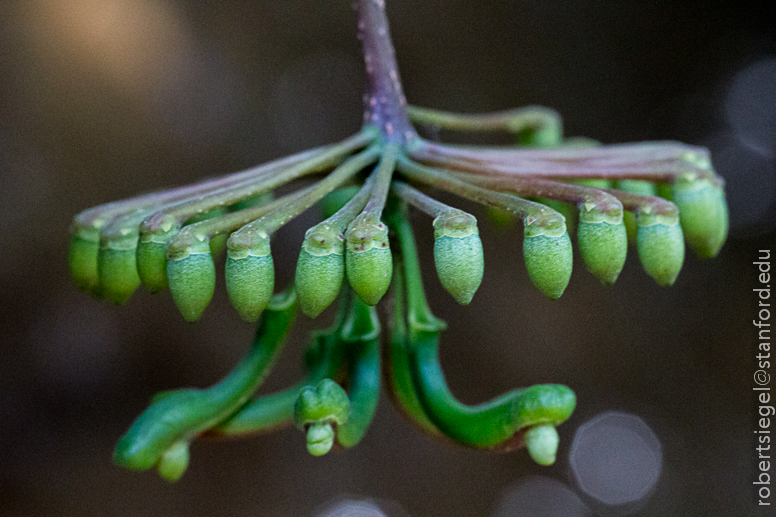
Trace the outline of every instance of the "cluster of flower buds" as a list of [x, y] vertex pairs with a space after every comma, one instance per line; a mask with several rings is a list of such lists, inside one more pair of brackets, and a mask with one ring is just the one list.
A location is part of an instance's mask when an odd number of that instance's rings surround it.
[[[425, 140], [413, 132], [402, 139], [390, 138], [382, 128], [367, 124], [351, 138], [224, 177], [95, 207], [76, 215], [72, 228], [69, 268], [78, 287], [118, 304], [125, 303], [141, 283], [152, 294], [168, 289], [185, 320], [195, 322], [207, 307], [216, 287], [215, 255], [226, 249], [225, 282], [230, 301], [244, 321], [262, 320], [251, 352], [230, 376], [209, 389], [187, 389], [159, 394], [116, 446], [115, 462], [131, 469], [157, 468], [166, 479], [177, 480], [188, 464], [189, 443], [197, 436], [256, 433], [294, 422], [307, 433], [307, 448], [314, 456], [361, 441], [376, 409], [383, 367], [392, 398], [406, 416], [431, 435], [480, 449], [503, 450], [524, 446], [538, 463], [552, 464], [559, 441], [555, 427], [569, 417], [575, 405], [574, 392], [562, 385], [543, 385], [515, 391], [480, 406], [465, 406], [450, 394], [438, 361], [438, 335], [445, 325], [428, 310], [407, 211], [411, 206], [433, 218], [435, 267], [442, 286], [462, 305], [470, 304], [482, 280], [485, 260], [475, 216], [429, 197], [436, 188], [509, 213], [522, 219], [524, 265], [533, 284], [550, 299], [560, 298], [570, 280], [573, 260], [571, 230], [586, 268], [605, 284], [614, 284], [624, 265], [629, 242], [635, 246], [644, 269], [661, 286], [673, 285], [683, 263], [685, 242], [701, 257], [715, 257], [726, 239], [728, 227], [723, 181], [713, 173], [707, 150], [673, 142], [604, 146], [585, 139], [562, 139], [560, 118], [551, 110], [535, 107], [493, 114], [461, 115], [417, 108], [407, 110], [413, 122], [447, 130], [513, 132], [521, 145], [503, 148], [448, 145]], [[307, 377], [286, 391], [251, 399], [280, 350], [297, 306], [313, 319], [339, 297], [342, 302], [333, 328], [315, 335], [306, 357]], [[301, 244], [294, 285], [275, 297], [275, 266], [270, 249], [274, 232], [319, 201], [329, 211], [327, 218], [307, 231]], [[381, 365], [379, 321], [374, 307], [394, 285], [392, 333], [386, 365]], [[303, 186], [276, 199], [274, 190], [296, 181]]]

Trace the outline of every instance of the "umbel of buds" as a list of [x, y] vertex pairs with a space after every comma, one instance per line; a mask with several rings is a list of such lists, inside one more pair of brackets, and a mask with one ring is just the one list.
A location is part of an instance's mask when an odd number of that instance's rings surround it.
[[[440, 283], [461, 306], [472, 303], [484, 275], [485, 256], [475, 216], [431, 197], [446, 192], [520, 218], [524, 264], [532, 284], [552, 301], [561, 297], [570, 280], [573, 264], [571, 229], [584, 266], [605, 285], [614, 284], [624, 266], [629, 244], [635, 247], [645, 272], [663, 287], [674, 284], [684, 259], [685, 242], [702, 258], [716, 257], [726, 240], [729, 222], [722, 180], [714, 173], [707, 149], [674, 142], [603, 145], [588, 139], [564, 138], [560, 116], [549, 108], [531, 107], [501, 112], [466, 115], [406, 106], [382, 2], [358, 0], [359, 27], [368, 75], [364, 126], [350, 138], [226, 176], [94, 207], [77, 214], [73, 223], [69, 258], [71, 274], [78, 288], [121, 305], [142, 285], [152, 294], [168, 290], [185, 320], [195, 322], [204, 314], [217, 286], [216, 257], [226, 247], [225, 282], [230, 301], [243, 321], [260, 321], [252, 350], [230, 375], [210, 388], [177, 390], [158, 394], [118, 443], [113, 458], [118, 465], [137, 470], [156, 468], [165, 479], [177, 480], [189, 463], [189, 443], [199, 437], [254, 434], [294, 423], [306, 433], [308, 451], [315, 456], [356, 445], [365, 436], [376, 409], [381, 377], [399, 411], [426, 433], [442, 440], [493, 452], [525, 447], [537, 464], [553, 464], [559, 441], [555, 427], [568, 419], [577, 403], [572, 389], [562, 385], [539, 385], [513, 391], [481, 405], [465, 406], [449, 392], [437, 355], [444, 323], [433, 316], [426, 301], [411, 223], [410, 207], [433, 219], [435, 268]], [[313, 319], [339, 298], [333, 327], [313, 334], [305, 359], [306, 376], [284, 391], [254, 396], [281, 350], [298, 306]], [[277, 230], [317, 203], [324, 207], [325, 219], [307, 231], [301, 241], [294, 284], [276, 296], [272, 241]], [[507, 132], [513, 135], [517, 145], [501, 147], [454, 146], [421, 138], [412, 124], [451, 131]], [[376, 306], [392, 287], [391, 338], [384, 355]]]

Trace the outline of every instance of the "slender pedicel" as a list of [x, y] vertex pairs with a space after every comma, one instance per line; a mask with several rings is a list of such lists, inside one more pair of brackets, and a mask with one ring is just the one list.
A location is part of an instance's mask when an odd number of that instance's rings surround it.
[[393, 181], [392, 191], [404, 201], [434, 218], [434, 260], [438, 276], [445, 289], [462, 305], [469, 304], [481, 283], [484, 271], [484, 255], [475, 217], [461, 210], [451, 207], [433, 199], [403, 182]]
[[396, 144], [387, 144], [380, 161], [373, 173], [375, 177], [371, 196], [364, 209], [349, 225], [345, 233], [346, 247], [346, 273], [349, 283], [358, 297], [368, 305], [376, 305], [387, 290], [391, 280], [392, 268], [392, 257], [389, 246], [387, 226], [380, 221], [387, 197], [399, 149]]
[[672, 182], [674, 178], [692, 172], [700, 177], [714, 178], [714, 174], [710, 167], [707, 149], [672, 142], [637, 144], [627, 144], [582, 148], [564, 147], [556, 149], [530, 149], [462, 147], [434, 143], [416, 138], [409, 147], [409, 156], [415, 160], [432, 165], [478, 174], [539, 176], [560, 179], [632, 179], [665, 182]]
[[385, 348], [386, 385], [388, 393], [395, 405], [407, 420], [424, 432], [437, 439], [449, 440], [429, 419], [418, 397], [413, 381], [409, 365], [408, 347], [409, 332], [407, 321], [406, 292], [406, 282], [404, 278], [404, 264], [400, 255], [394, 260], [394, 273], [392, 285], [393, 295], [393, 309], [390, 342]]
[[498, 112], [467, 114], [463, 114], [412, 106], [408, 106], [407, 111], [411, 121], [420, 124], [448, 130], [475, 132], [502, 131], [517, 134], [519, 144], [540, 148], [556, 147], [561, 144], [562, 136], [562, 117], [553, 109], [541, 106], [529, 106]]
[[[620, 191], [647, 196], [656, 196], [656, 185], [650, 182], [635, 180], [621, 180], [614, 183], [614, 188]], [[623, 221], [626, 227], [629, 245], [635, 245], [637, 241], [637, 227], [635, 214], [626, 210], [623, 216]]]
[[271, 297], [274, 287], [274, 265], [270, 251], [270, 235], [285, 224], [303, 212], [341, 184], [354, 176], [377, 159], [381, 152], [379, 144], [373, 146], [350, 158], [323, 179], [314, 185], [311, 190], [293, 201], [244, 226], [232, 234], [227, 243], [226, 279], [227, 291], [233, 305], [243, 319], [248, 322], [256, 321]]
[[[140, 229], [141, 246], [153, 248], [155, 256], [160, 257], [166, 243], [178, 232], [185, 222], [196, 215], [222, 207], [226, 207], [245, 199], [274, 189], [300, 177], [327, 169], [338, 164], [351, 152], [365, 146], [374, 140], [377, 129], [367, 126], [359, 133], [311, 157], [284, 168], [272, 170], [265, 174], [232, 184], [228, 187], [212, 190], [202, 195], [171, 206], [161, 207], [143, 220]], [[165, 269], [157, 267], [148, 277], [163, 277]], [[149, 283], [153, 290], [165, 282], [164, 280]]]
[[132, 470], [144, 470], [157, 466], [161, 475], [171, 481], [177, 480], [186, 468], [188, 443], [196, 436], [224, 420], [249, 400], [252, 394], [265, 377], [281, 350], [285, 338], [292, 324], [296, 310], [296, 299], [294, 290], [290, 289], [275, 297], [259, 327], [250, 353], [226, 378], [208, 389], [188, 389], [172, 392], [161, 397], [137, 418], [130, 428], [120, 439], [114, 451], [114, 463]]
[[442, 189], [483, 204], [507, 210], [523, 219], [524, 225], [523, 251], [526, 268], [533, 284], [543, 293], [552, 299], [556, 299], [560, 297], [568, 284], [571, 274], [573, 260], [570, 240], [563, 216], [549, 207], [511, 195], [485, 189], [455, 178], [450, 171], [435, 169], [418, 164], [405, 157], [400, 157], [397, 163], [397, 168], [401, 173], [414, 180]]
[[[117, 218], [131, 214], [143, 213], [149, 215], [163, 206], [173, 203], [179, 203], [186, 199], [256, 177], [262, 176], [314, 157], [331, 146], [324, 146], [290, 156], [256, 167], [222, 177], [178, 188], [144, 195], [120, 201], [109, 203], [88, 209], [75, 216], [71, 229], [70, 270], [75, 283], [81, 288], [100, 296], [98, 266], [99, 238], [100, 230]], [[120, 240], [122, 236], [119, 234], [115, 237]]]

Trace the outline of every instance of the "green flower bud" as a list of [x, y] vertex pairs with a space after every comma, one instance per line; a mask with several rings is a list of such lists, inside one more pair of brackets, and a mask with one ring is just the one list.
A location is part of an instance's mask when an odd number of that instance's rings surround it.
[[307, 448], [311, 455], [319, 456], [327, 453], [333, 445], [335, 434], [331, 424], [341, 425], [347, 422], [350, 409], [350, 402], [346, 393], [339, 385], [330, 379], [323, 379], [315, 386], [307, 386], [301, 389], [296, 400], [294, 410], [294, 420], [297, 427], [301, 430], [307, 430]]
[[214, 263], [211, 254], [207, 236], [192, 237], [190, 246], [180, 249], [170, 249], [168, 254], [167, 271], [171, 294], [176, 305], [186, 321], [193, 322], [198, 320], [210, 302], [214, 293], [216, 280]]
[[268, 304], [274, 291], [274, 265], [270, 250], [269, 237], [265, 232], [248, 238], [254, 239], [253, 246], [249, 245], [236, 244], [233, 240], [235, 234], [229, 239], [225, 271], [227, 291], [232, 304], [242, 319], [248, 322], [256, 321]]
[[484, 261], [482, 245], [478, 232], [476, 218], [469, 214], [460, 210], [451, 210], [437, 217], [433, 222], [435, 239], [434, 248], [434, 258], [437, 271], [440, 281], [447, 291], [462, 305], [469, 305], [482, 280], [484, 269]]
[[637, 249], [642, 265], [647, 273], [656, 280], [660, 286], [671, 286], [675, 281], [681, 269], [684, 258], [684, 244], [682, 231], [677, 217], [663, 216], [653, 216], [645, 214], [639, 214], [638, 221]]
[[142, 283], [147, 290], [152, 293], [160, 292], [168, 287], [167, 266], [167, 244], [178, 232], [180, 227], [172, 216], [166, 216], [162, 223], [154, 230], [147, 230], [141, 226], [140, 237], [137, 250], [137, 263], [138, 273]]
[[189, 441], [179, 441], [174, 444], [166, 451], [161, 456], [156, 466], [161, 477], [170, 482], [175, 482], [181, 477], [188, 467], [189, 459]]
[[136, 261], [136, 251], [138, 239], [138, 233], [136, 229], [127, 231], [126, 235], [119, 239], [101, 239], [100, 248], [98, 256], [98, 271], [100, 287], [105, 296], [115, 304], [120, 305], [128, 300], [140, 284], [140, 279], [138, 275]]
[[362, 213], [349, 226], [346, 233], [347, 248], [346, 253], [346, 270], [349, 283], [358, 297], [368, 305], [373, 306], [377, 304], [389, 287], [392, 273], [392, 258], [389, 246], [387, 226], [369, 214]]
[[551, 227], [541, 227], [529, 224], [525, 225], [525, 234], [523, 244], [523, 251], [525, 263], [531, 281], [540, 291], [553, 300], [561, 296], [569, 282], [573, 263], [573, 257], [571, 243], [564, 221], [560, 220], [552, 222]]
[[539, 425], [529, 428], [525, 433], [524, 437], [526, 446], [531, 457], [537, 464], [548, 466], [554, 464], [559, 443], [559, 436], [554, 426], [546, 424], [544, 425]]
[[580, 207], [580, 218], [577, 238], [581, 255], [589, 271], [605, 283], [610, 285], [614, 283], [619, 275], [625, 263], [627, 252], [627, 234], [623, 222], [622, 210], [618, 210], [612, 214], [605, 214], [583, 203]]
[[[647, 181], [633, 180], [619, 180], [614, 188], [622, 191], [645, 196], [656, 196], [656, 185]], [[626, 228], [629, 244], [635, 245], [637, 241], [637, 228], [636, 217], [634, 213], [627, 211], [623, 215], [623, 221]]]
[[718, 254], [727, 237], [728, 229], [728, 210], [724, 192], [721, 186], [715, 184], [708, 178], [696, 179], [694, 175], [690, 176], [677, 178], [673, 186], [673, 200], [679, 209], [680, 223], [686, 239], [690, 247], [702, 258], [711, 258]]
[[295, 285], [302, 311], [309, 317], [314, 318], [332, 303], [336, 298], [340, 290], [345, 274], [344, 237], [339, 233], [338, 229], [330, 226], [324, 222], [308, 230], [300, 252], [296, 270]]
[[84, 226], [74, 223], [71, 232], [71, 238], [69, 250], [69, 265], [71, 277], [78, 288], [95, 294], [99, 293], [98, 257], [99, 253], [99, 230], [91, 226]]

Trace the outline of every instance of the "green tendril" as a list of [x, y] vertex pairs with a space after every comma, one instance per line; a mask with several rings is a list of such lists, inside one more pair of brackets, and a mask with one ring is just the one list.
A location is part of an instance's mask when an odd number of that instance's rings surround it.
[[344, 365], [344, 352], [345, 344], [341, 337], [346, 317], [349, 311], [351, 297], [348, 289], [344, 289], [340, 298], [338, 310], [332, 327], [326, 330], [314, 332], [304, 357], [306, 377], [298, 383], [279, 392], [259, 396], [243, 407], [240, 411], [209, 431], [214, 436], [228, 436], [264, 433], [293, 423], [294, 407], [300, 391], [303, 387], [316, 384], [326, 378], [337, 379]]
[[[539, 385], [511, 392], [478, 406], [468, 406], [461, 403], [450, 393], [439, 365], [438, 356], [438, 335], [445, 325], [432, 315], [426, 303], [414, 241], [410, 224], [406, 221], [395, 223], [395, 229], [400, 242], [406, 275], [408, 311], [408, 337], [407, 346], [410, 369], [419, 400], [429, 418], [435, 426], [452, 439], [470, 446], [481, 448], [500, 448], [521, 442], [515, 438], [539, 424], [557, 426], [569, 417], [575, 406], [575, 396], [569, 388], [559, 385]], [[532, 455], [547, 464], [555, 452], [547, 438], [538, 440], [532, 440]]]
[[253, 346], [247, 357], [222, 381], [207, 389], [188, 389], [171, 392], [160, 398], [141, 414], [119, 441], [114, 452], [114, 462], [123, 467], [134, 470], [145, 470], [156, 466], [164, 477], [171, 480], [178, 479], [185, 469], [188, 459], [187, 445], [193, 438], [224, 420], [245, 404], [262, 381], [282, 349], [283, 342], [292, 324], [296, 310], [295, 292], [291, 289], [275, 297], [257, 331]]

